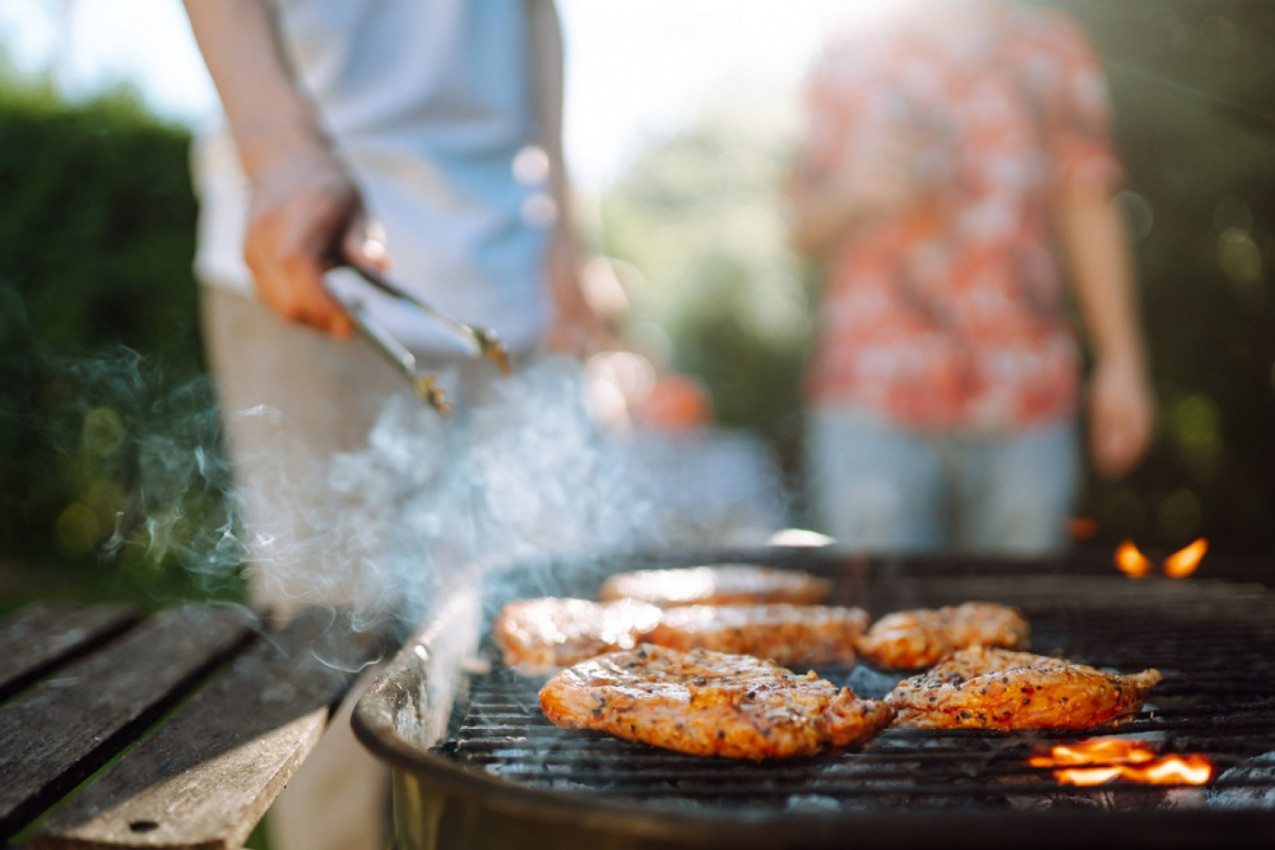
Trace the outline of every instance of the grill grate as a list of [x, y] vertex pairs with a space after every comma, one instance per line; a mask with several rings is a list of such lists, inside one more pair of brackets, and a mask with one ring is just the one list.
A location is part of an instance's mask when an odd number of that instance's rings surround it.
[[[842, 755], [758, 764], [687, 756], [588, 732], [557, 729], [541, 716], [536, 696], [540, 682], [500, 668], [470, 678], [467, 695], [458, 701], [447, 740], [435, 751], [511, 783], [547, 790], [578, 792], [647, 806], [706, 807], [775, 813], [870, 810], [882, 807], [1021, 809], [1064, 806], [1110, 809], [1253, 808], [1275, 811], [1275, 594], [1261, 586], [1205, 581], [1178, 582], [1098, 577], [1001, 575], [884, 582], [873, 588], [841, 582], [836, 601], [860, 604], [875, 612], [987, 599], [1019, 606], [1033, 625], [1032, 650], [1127, 672], [1155, 666], [1165, 675], [1139, 717], [1113, 730], [1093, 731], [1152, 740], [1164, 753], [1203, 753], [1218, 766], [1213, 780], [1204, 788], [1113, 783], [1090, 788], [1060, 787], [1047, 769], [1029, 767], [1027, 759], [1060, 741], [1078, 740], [1090, 734], [1037, 732], [1005, 734], [979, 731], [888, 730], [864, 751]], [[820, 674], [865, 696], [883, 697], [899, 678], [860, 667], [820, 669]]]

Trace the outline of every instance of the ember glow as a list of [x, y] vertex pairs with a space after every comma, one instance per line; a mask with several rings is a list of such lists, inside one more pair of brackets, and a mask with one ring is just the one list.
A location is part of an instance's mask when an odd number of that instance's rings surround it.
[[1209, 759], [1200, 754], [1158, 756], [1153, 746], [1147, 742], [1117, 738], [1096, 738], [1053, 747], [1050, 754], [1032, 757], [1028, 762], [1032, 767], [1054, 768], [1055, 779], [1062, 785], [1093, 786], [1119, 779], [1146, 784], [1172, 784], [1203, 785], [1211, 779], [1214, 767]]
[[1116, 567], [1131, 578], [1140, 578], [1149, 574], [1152, 566], [1150, 561], [1137, 547], [1132, 541], [1126, 540], [1117, 547], [1114, 558]]
[[1184, 578], [1194, 573], [1208, 548], [1208, 541], [1204, 538], [1200, 538], [1182, 549], [1168, 556], [1164, 562], [1164, 573], [1172, 578]]

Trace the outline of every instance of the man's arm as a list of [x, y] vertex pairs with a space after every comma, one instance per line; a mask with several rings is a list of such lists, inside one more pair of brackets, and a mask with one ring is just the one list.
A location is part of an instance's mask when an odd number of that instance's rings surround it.
[[350, 321], [322, 287], [322, 275], [338, 246], [353, 261], [383, 265], [383, 248], [368, 239], [361, 197], [350, 175], [336, 155], [310, 104], [299, 90], [283, 56], [271, 12], [264, 0], [184, 0], [188, 18], [229, 120], [243, 167], [253, 190], [243, 254], [263, 301], [281, 316], [344, 337], [350, 335]]
[[1096, 183], [1081, 183], [1065, 189], [1059, 201], [1058, 222], [1061, 240], [1070, 263], [1073, 282], [1096, 362], [1090, 386], [1090, 452], [1097, 472], [1107, 478], [1119, 478], [1131, 471], [1147, 451], [1154, 427], [1155, 405], [1149, 384], [1144, 340], [1138, 320], [1131, 251], [1124, 221], [1108, 190]]
[[556, 312], [550, 343], [555, 348], [576, 354], [583, 354], [608, 344], [605, 324], [588, 302], [582, 289], [581, 248], [576, 230], [570, 184], [566, 169], [563, 138], [564, 60], [560, 21], [553, 0], [528, 0], [534, 107], [541, 136], [539, 141], [549, 161], [550, 191], [556, 207], [556, 215], [545, 265], [545, 270]]

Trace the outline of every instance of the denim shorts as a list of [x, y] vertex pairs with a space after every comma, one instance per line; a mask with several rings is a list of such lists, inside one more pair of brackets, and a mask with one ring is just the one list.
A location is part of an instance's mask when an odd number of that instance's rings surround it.
[[1074, 501], [1079, 477], [1079, 446], [1074, 422], [1056, 422], [1002, 434], [947, 433], [934, 435], [909, 431], [878, 416], [862, 412], [824, 409], [810, 412], [807, 446], [807, 481], [817, 524], [846, 548], [869, 552], [956, 552], [1018, 556], [1039, 555], [1060, 549], [1065, 544], [1065, 522]]

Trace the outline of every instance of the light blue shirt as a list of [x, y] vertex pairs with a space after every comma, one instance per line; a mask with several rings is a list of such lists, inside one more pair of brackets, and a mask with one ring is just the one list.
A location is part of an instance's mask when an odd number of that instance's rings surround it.
[[[541, 269], [549, 225], [542, 169], [514, 169], [515, 158], [536, 142], [527, 11], [522, 0], [274, 0], [281, 42], [300, 83], [362, 188], [370, 212], [385, 228], [394, 279], [456, 318], [495, 329], [513, 350], [527, 350], [541, 337], [550, 311]], [[195, 154], [204, 217], [197, 268], [204, 280], [247, 288], [251, 280], [240, 259], [247, 197], [232, 147], [225, 138], [205, 140]], [[454, 341], [410, 309], [374, 295], [366, 300], [375, 317], [406, 343], [421, 351], [456, 351]], [[350, 274], [333, 275], [336, 285], [368, 292]]]

